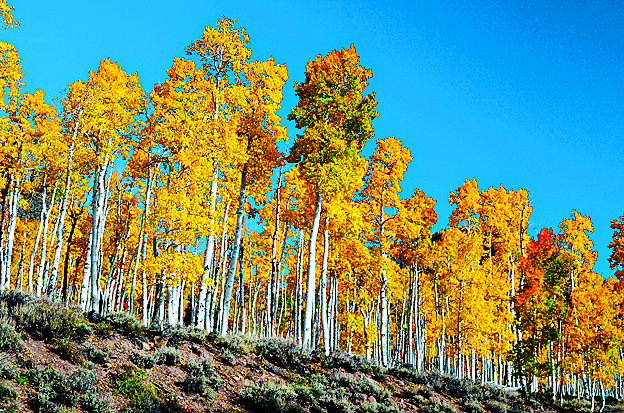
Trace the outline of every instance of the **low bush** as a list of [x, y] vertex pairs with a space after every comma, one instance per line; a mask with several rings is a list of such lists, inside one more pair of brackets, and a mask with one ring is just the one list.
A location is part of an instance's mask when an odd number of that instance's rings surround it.
[[485, 402], [485, 403], [487, 410], [493, 413], [507, 413], [508, 409], [506, 405], [498, 401], [494, 400], [489, 400]]
[[84, 393], [92, 389], [95, 382], [95, 373], [91, 370], [81, 368], [77, 368], [70, 376], [70, 381], [74, 390], [80, 393]]
[[164, 364], [169, 366], [173, 366], [178, 365], [180, 361], [181, 355], [179, 351], [173, 348], [169, 347], [162, 347], [156, 351], [154, 356], [158, 364]]
[[9, 387], [4, 384], [0, 384], [0, 406], [4, 406], [8, 403], [12, 401], [17, 399], [17, 392], [13, 389]]
[[457, 411], [453, 408], [444, 402], [432, 401], [420, 408], [420, 412], [425, 413], [456, 413]]
[[84, 395], [81, 400], [81, 405], [82, 409], [89, 413], [108, 413], [112, 411], [112, 404], [110, 398], [106, 395], [91, 391], [87, 391]]
[[334, 351], [327, 357], [325, 359], [323, 364], [330, 368], [344, 368], [347, 372], [354, 373], [358, 372], [367, 373], [380, 373], [383, 368], [362, 356], [355, 354], [349, 354], [339, 351]]
[[293, 404], [297, 398], [297, 393], [289, 386], [279, 385], [270, 381], [268, 384], [245, 383], [239, 394], [242, 401], [253, 410], [268, 413], [275, 413], [284, 412], [290, 410], [289, 405]]
[[317, 402], [318, 407], [314, 408], [314, 411], [332, 413], [353, 413], [353, 406], [348, 402], [349, 392], [344, 388], [338, 388], [333, 390], [329, 390], [321, 395], [318, 399]]
[[29, 301], [23, 305], [15, 307], [13, 311], [13, 316], [17, 324], [21, 326], [34, 337], [40, 340], [47, 340], [55, 338], [63, 338], [67, 339], [76, 338], [81, 338], [92, 333], [92, 331], [87, 322], [79, 312], [67, 309], [60, 305], [45, 298], [41, 298], [35, 300]]
[[219, 352], [220, 352], [221, 360], [226, 364], [231, 366], [235, 366], [237, 362], [237, 358], [232, 352], [225, 348], [221, 348]]
[[485, 410], [477, 401], [473, 400], [463, 400], [461, 404], [466, 413], [485, 413]]
[[304, 364], [309, 364], [312, 360], [312, 356], [309, 351], [301, 348], [295, 341], [281, 338], [266, 338], [268, 339], [259, 340], [255, 347], [256, 353], [257, 353], [267, 360], [281, 367], [294, 369]]
[[16, 307], [24, 304], [29, 302], [33, 300], [33, 296], [21, 291], [13, 290], [4, 290], [0, 292], [0, 303], [2, 304], [2, 308], [6, 309], [7, 314], [11, 316], [13, 315], [13, 312]]
[[389, 399], [390, 393], [384, 389], [381, 389], [374, 384], [369, 380], [365, 378], [361, 378], [354, 381], [351, 386], [352, 390], [358, 393], [373, 397], [379, 402], [385, 402]]
[[200, 344], [207, 340], [208, 334], [205, 330], [194, 327], [186, 327], [182, 325], [175, 325], [171, 326], [167, 326], [163, 329], [162, 333], [164, 337], [168, 338], [168, 342], [174, 344], [180, 344], [186, 342], [192, 342]]
[[77, 364], [84, 362], [84, 359], [81, 355], [74, 343], [67, 339], [58, 339], [54, 338], [52, 341], [52, 350], [57, 354], [63, 359], [71, 362]]
[[30, 401], [36, 411], [45, 412], [56, 412], [59, 406], [72, 406], [75, 399], [73, 393], [73, 386], [71, 380], [62, 373], [52, 368], [48, 367], [45, 369], [40, 369], [36, 368], [32, 369], [28, 372], [28, 379], [36, 392], [34, 396]]
[[159, 404], [154, 387], [150, 383], [145, 380], [145, 373], [141, 370], [129, 365], [123, 364], [119, 372], [114, 375], [113, 382], [116, 394], [122, 395], [128, 399], [128, 406], [132, 412], [139, 413], [149, 411], [155, 406]]
[[2, 314], [4, 315], [0, 315], [0, 351], [17, 351], [21, 349], [23, 344], [19, 334], [15, 331], [15, 324], [13, 320], [10, 316]]
[[197, 361], [190, 359], [183, 368], [184, 372], [186, 373], [185, 386], [186, 390], [191, 393], [206, 394], [210, 391], [204, 385], [208, 385], [210, 389], [219, 389], [222, 385], [222, 381], [219, 377], [215, 375], [212, 365], [212, 361], [207, 359], [201, 359]]
[[145, 369], [151, 369], [157, 362], [157, 358], [152, 355], [147, 354], [143, 354], [135, 352], [135, 353], [131, 354], [130, 359], [137, 367]]
[[88, 360], [94, 363], [100, 364], [104, 364], [110, 362], [109, 354], [110, 348], [106, 346], [99, 348], [96, 347], [91, 344], [87, 344], [84, 348], [84, 352], [87, 359]]
[[385, 404], [373, 402], [364, 402], [358, 407], [357, 412], [360, 413], [399, 413], [400, 411], [394, 407], [385, 405]]
[[114, 312], [109, 314], [104, 318], [104, 322], [111, 326], [112, 329], [126, 336], [136, 336], [143, 333], [144, 329], [140, 321], [130, 314], [123, 312]]
[[227, 350], [235, 354], [242, 354], [247, 353], [254, 348], [257, 344], [256, 340], [248, 336], [243, 335], [239, 335], [219, 336], [209, 335], [209, 341], [212, 341], [213, 345], [218, 348]]
[[6, 354], [0, 354], [0, 377], [8, 379], [13, 379], [18, 373], [18, 369], [8, 359]]

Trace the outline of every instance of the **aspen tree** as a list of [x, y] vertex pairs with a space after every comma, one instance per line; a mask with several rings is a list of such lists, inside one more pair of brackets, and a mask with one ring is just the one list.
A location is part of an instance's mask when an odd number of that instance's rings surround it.
[[359, 186], [360, 176], [358, 176], [363, 164], [359, 154], [366, 141], [374, 134], [370, 121], [379, 115], [375, 110], [376, 104], [373, 93], [364, 96], [364, 91], [373, 72], [360, 66], [356, 48], [352, 44], [349, 49], [334, 50], [324, 56], [318, 55], [314, 60], [310, 59], [306, 67], [304, 83], [295, 82], [295, 90], [299, 100], [297, 106], [292, 109], [287, 119], [295, 121], [297, 128], [304, 129], [303, 135], [298, 135], [290, 151], [290, 161], [301, 162], [302, 171], [308, 181], [317, 188], [313, 220], [310, 234], [308, 251], [306, 307], [303, 331], [302, 347], [311, 347], [312, 317], [315, 306], [314, 301], [316, 242], [320, 219], [322, 197], [337, 191], [351, 192]]

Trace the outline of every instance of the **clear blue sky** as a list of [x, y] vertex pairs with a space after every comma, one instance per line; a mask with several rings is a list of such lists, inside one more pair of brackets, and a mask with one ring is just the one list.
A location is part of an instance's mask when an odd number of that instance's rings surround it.
[[[611, 233], [609, 221], [620, 216], [624, 209], [624, 3], [614, 0], [592, 1], [460, 1], [269, 1], [257, 2], [165, 1], [15, 1], [11, 3], [22, 26], [0, 33], [3, 40], [15, 44], [22, 59], [28, 89], [40, 88], [53, 98], [76, 79], [85, 79], [89, 69], [96, 69], [100, 60], [110, 57], [129, 72], [137, 72], [146, 91], [165, 78], [165, 71], [190, 42], [200, 37], [204, 25], [214, 25], [221, 15], [234, 19], [249, 32], [254, 59], [272, 57], [288, 66], [290, 80], [285, 89], [283, 116], [296, 102], [291, 81], [303, 79], [304, 66], [309, 58], [354, 43], [364, 65], [374, 71], [370, 89], [376, 91], [380, 116], [374, 123], [377, 137], [398, 136], [415, 156], [402, 185], [407, 196], [416, 186], [437, 201], [438, 229], [446, 226], [450, 212], [448, 195], [466, 180], [476, 177], [480, 187], [527, 188], [533, 208], [530, 233], [535, 235], [541, 226], [554, 227], [574, 209], [591, 216], [596, 229], [592, 237], [599, 254], [596, 270], [607, 276], [612, 274], [607, 262]], [[368, 155], [375, 146], [372, 141], [365, 150]], [[297, 131], [289, 124], [290, 137]]]

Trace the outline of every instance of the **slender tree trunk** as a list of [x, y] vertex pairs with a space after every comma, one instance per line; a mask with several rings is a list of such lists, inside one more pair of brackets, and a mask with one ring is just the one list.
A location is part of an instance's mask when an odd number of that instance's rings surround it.
[[[44, 285], [44, 272], [46, 260], [47, 247], [47, 243], [48, 237], [47, 238], [49, 219], [51, 214], [54, 207], [55, 201], [55, 194], [56, 186], [53, 191], [51, 202], [49, 208], [47, 208], [44, 217], [44, 223], [42, 235], [42, 247], [39, 268], [38, 266], [37, 273], [36, 296], [40, 297], [43, 291]], [[44, 201], [43, 208], [46, 208], [46, 205]]]
[[222, 311], [222, 321], [219, 332], [220, 335], [225, 335], [228, 329], [232, 290], [235, 276], [236, 274], [236, 268], [242, 237], [246, 192], [247, 169], [245, 165], [241, 173], [241, 178], [237, 216], [237, 222], [235, 231], [233, 244], [231, 248], [226, 286], [223, 292], [224, 300]]
[[33, 286], [33, 279], [36, 255], [43, 230], [44, 220], [45, 220], [46, 206], [47, 189], [44, 182], [42, 198], [42, 208], [40, 214], [38, 229], [33, 249], [31, 253], [29, 265], [28, 276], [28, 291], [31, 295], [34, 291]]
[[[56, 235], [57, 239], [52, 266], [51, 268], [50, 285], [56, 285], [56, 281], [58, 278], [58, 268], [60, 264], [60, 258], [63, 245], [63, 236], [62, 236], [64, 225], [69, 196], [69, 192], [71, 180], [71, 170], [74, 148], [74, 143], [72, 142], [68, 152], [68, 162], [65, 180], [65, 188], [63, 196], [63, 199], [59, 213], [59, 224]], [[74, 136], [75, 137], [77, 132], [78, 122], [77, 122], [75, 127]], [[48, 294], [52, 293], [48, 290]]]
[[204, 271], [200, 279], [200, 284], [198, 300], [197, 314], [195, 322], [196, 326], [204, 327], [206, 323], [206, 309], [207, 281], [210, 277], [212, 270], [212, 266], [215, 247], [215, 239], [213, 227], [214, 226], [217, 197], [218, 177], [219, 170], [215, 159], [213, 163], [214, 165], [214, 176], [211, 185], [211, 226], [207, 237], [204, 258]]
[[327, 357], [330, 353], [330, 336], [327, 306], [327, 276], [329, 249], [329, 219], [326, 213], [325, 220], [325, 227], [323, 232], [324, 240], [323, 259], [320, 284], [321, 304], [321, 319], [323, 331], [324, 352]]
[[322, 198], [320, 192], [317, 192], [316, 197], [314, 214], [311, 232], [309, 242], [307, 280], [305, 316], [304, 321], [302, 347], [307, 348], [311, 347], [312, 329], [312, 318], [315, 305], [314, 301], [315, 297], [315, 268], [316, 242], [320, 219]]
[[[11, 266], [14, 238], [14, 234], [17, 221], [17, 217], [21, 187], [22, 178], [19, 178], [14, 181], [14, 186], [11, 192], [9, 203], [9, 212], [6, 242], [3, 257], [2, 277], [1, 282], [0, 289], [5, 290], [9, 288], [10, 284]], [[21, 147], [20, 149], [20, 159], [21, 157]]]

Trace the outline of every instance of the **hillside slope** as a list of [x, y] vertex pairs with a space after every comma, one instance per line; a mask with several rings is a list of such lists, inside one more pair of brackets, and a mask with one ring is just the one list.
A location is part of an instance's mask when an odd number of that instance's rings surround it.
[[[565, 409], [555, 406], [541, 394], [523, 400], [519, 394], [435, 374], [425, 374], [403, 368], [383, 369], [358, 356], [336, 353], [326, 357], [318, 353], [303, 351], [293, 342], [277, 338], [256, 340], [243, 336], [216, 337], [198, 330], [175, 327], [158, 331], [142, 328], [136, 320], [121, 313], [112, 314], [102, 321], [92, 314], [90, 321], [77, 311], [71, 311], [47, 300], [36, 300], [20, 293], [5, 292], [0, 295], [0, 407], [4, 412], [164, 412], [333, 412], [521, 412], [544, 411], [568, 412], [588, 410], [589, 401], [575, 399], [565, 400]], [[617, 400], [607, 400], [606, 411], [624, 411]]]

